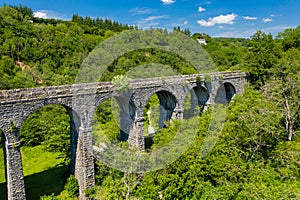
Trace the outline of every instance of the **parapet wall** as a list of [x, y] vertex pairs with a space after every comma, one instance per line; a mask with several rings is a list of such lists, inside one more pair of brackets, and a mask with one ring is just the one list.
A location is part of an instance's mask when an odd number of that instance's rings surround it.
[[[16, 101], [20, 101], [32, 99], [36, 99], [56, 97], [61, 97], [77, 95], [82, 94], [86, 94], [91, 93], [91, 94], [111, 91], [115, 89], [115, 84], [111, 82], [99, 82], [95, 83], [90, 83], [67, 85], [32, 88], [27, 88], [8, 90], [0, 90], [0, 103], [3, 103]], [[168, 85], [173, 84], [180, 84], [188, 82], [192, 83], [196, 83], [198, 77], [200, 77], [202, 81], [205, 81], [205, 77], [210, 76], [212, 81], [213, 80], [221, 78], [223, 80], [240, 78], [244, 80], [248, 73], [236, 71], [234, 72], [217, 72], [211, 73], [206, 75], [202, 74], [182, 75], [178, 76], [161, 77], [142, 79], [138, 79], [130, 80], [129, 83], [130, 87], [134, 89], [134, 88], [158, 86], [164, 84]]]

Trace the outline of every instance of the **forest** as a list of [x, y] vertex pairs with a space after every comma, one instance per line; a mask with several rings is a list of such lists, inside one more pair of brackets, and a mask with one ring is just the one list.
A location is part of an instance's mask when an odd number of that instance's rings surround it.
[[[249, 79], [243, 95], [237, 95], [226, 107], [226, 118], [218, 140], [211, 152], [205, 157], [198, 156], [211, 120], [212, 111], [209, 107], [200, 115], [189, 119], [166, 124], [165, 128], [159, 129], [154, 125], [155, 133], [146, 151], [152, 151], [165, 145], [173, 138], [180, 123], [188, 127], [190, 123], [199, 123], [198, 129], [192, 129], [196, 134], [191, 146], [174, 162], [162, 169], [145, 173], [125, 173], [95, 161], [96, 177], [96, 185], [85, 192], [90, 198], [101, 199], [300, 199], [300, 114], [300, 26], [282, 31], [275, 36], [259, 30], [248, 39], [242, 38], [214, 38], [204, 33], [195, 33], [175, 27], [171, 32], [181, 32], [193, 39], [201, 38], [207, 40], [207, 45], [202, 46], [213, 60], [219, 71], [233, 71], [237, 70], [249, 72]], [[0, 7], [0, 90], [69, 84], [74, 83], [82, 62], [99, 43], [123, 31], [139, 28], [106, 19], [84, 17], [74, 14], [71, 20], [43, 19], [34, 17], [31, 9], [25, 6], [5, 6]], [[70, 119], [66, 109], [57, 105], [48, 105], [31, 114], [22, 125], [20, 132], [22, 159], [27, 198], [48, 200], [71, 199], [78, 199], [78, 185], [76, 179], [70, 173]], [[130, 52], [120, 57], [109, 66], [101, 81], [114, 81], [116, 77], [139, 65], [150, 63], [161, 63], [170, 66], [182, 74], [192, 74], [196, 72], [192, 65], [176, 54], [154, 49], [143, 50]], [[104, 102], [97, 109], [93, 131], [102, 133], [112, 142], [125, 149], [129, 148], [127, 142], [121, 141], [119, 136], [120, 132], [115, 120], [113, 105], [115, 101], [111, 99]], [[158, 120], [159, 99], [154, 94], [145, 107], [145, 127]], [[6, 186], [3, 151], [0, 151], [0, 199], [5, 199]], [[153, 110], [151, 118], [146, 113]], [[163, 33], [168, 30], [159, 30]]]

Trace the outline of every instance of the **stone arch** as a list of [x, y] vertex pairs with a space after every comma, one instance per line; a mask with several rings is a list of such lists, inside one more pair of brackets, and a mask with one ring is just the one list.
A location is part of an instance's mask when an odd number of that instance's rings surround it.
[[209, 91], [207, 87], [206, 83], [203, 82], [202, 84], [198, 84], [191, 89], [186, 95], [184, 115], [184, 118], [190, 118], [196, 115], [197, 115], [203, 111], [208, 101], [209, 101], [210, 95]]
[[215, 98], [215, 103], [218, 103], [225, 104], [229, 103], [236, 93], [236, 89], [234, 85], [230, 82], [225, 82], [221, 84], [218, 89]]
[[[121, 107], [125, 109], [127, 107], [124, 105], [128, 105], [130, 102], [130, 106], [133, 106], [135, 109], [136, 107], [135, 103], [133, 99], [133, 95], [132, 91], [129, 91], [125, 93], [120, 93], [114, 92], [95, 96], [94, 105], [96, 109], [100, 104], [109, 99], [114, 98], [117, 100], [120, 107], [121, 109]], [[95, 110], [94, 111], [93, 109], [92, 114], [94, 114]]]
[[150, 91], [148, 90], [145, 91], [141, 90], [138, 95], [143, 95], [143, 96], [139, 98], [141, 99], [140, 106], [138, 107], [143, 108], [146, 106], [146, 102], [155, 94], [160, 93], [162, 98], [163, 94], [167, 94], [168, 95], [175, 100], [176, 104], [176, 106], [180, 104], [181, 101], [180, 100], [178, 97], [178, 96], [175, 91], [172, 90], [167, 87], [158, 87], [160, 88], [151, 89]]
[[155, 94], [156, 94], [159, 100], [160, 106], [159, 128], [163, 128], [165, 125], [164, 123], [167, 121], [171, 120], [173, 113], [173, 112], [178, 105], [178, 100], [174, 94], [167, 90], [163, 89], [161, 90], [157, 90], [152, 92], [150, 96], [149, 94], [148, 97], [145, 102], [145, 106], [146, 104], [146, 103], [150, 98], [152, 96]]
[[0, 129], [3, 133], [5, 138], [7, 137], [5, 134], [5, 132], [7, 132], [10, 126], [10, 123], [7, 121], [2, 121], [0, 125]]
[[[153, 143], [152, 137], [156, 132], [165, 127], [165, 123], [166, 121], [170, 121], [171, 119], [176, 118], [175, 109], [178, 105], [179, 104], [177, 99], [174, 94], [173, 94], [167, 90], [161, 89], [163, 90], [159, 90], [153, 91], [147, 96], [143, 110], [143, 127], [142, 131], [143, 131], [144, 142], [145, 148], [150, 148]], [[159, 105], [157, 104], [151, 105], [155, 107], [152, 107], [150, 105], [148, 112], [146, 108], [147, 103], [150, 99], [155, 102], [159, 100]], [[144, 124], [144, 120], [148, 119], [148, 125]], [[154, 95], [156, 95], [156, 96], [153, 100]]]
[[[120, 118], [119, 120], [120, 136], [120, 141], [124, 141], [128, 140], [130, 132], [132, 128], [134, 120], [136, 116], [136, 106], [132, 98], [132, 94], [130, 92], [128, 93], [124, 93], [120, 94], [116, 93], [113, 93], [109, 95], [101, 96], [96, 97], [95, 106], [95, 110], [92, 111], [92, 113], [93, 117], [96, 113], [96, 109], [104, 102], [110, 99], [114, 98], [116, 101], [120, 109], [118, 114]], [[112, 109], [114, 109], [113, 106]]]
[[[21, 116], [21, 120], [18, 125], [20, 130], [23, 124], [28, 117], [34, 112], [45, 107], [53, 105], [58, 105], [61, 107], [65, 108], [66, 111], [69, 117], [70, 131], [69, 129], [70, 139], [70, 145], [69, 149], [70, 153], [70, 166], [71, 174], [75, 174], [76, 163], [78, 160], [78, 156], [77, 154], [78, 148], [79, 129], [82, 123], [81, 117], [78, 111], [74, 110], [73, 108], [66, 104], [62, 103], [58, 101], [54, 101], [50, 102], [44, 102], [42, 105], [40, 102], [36, 102], [36, 104], [31, 106], [26, 113], [25, 113]], [[22, 158], [21, 157], [21, 162], [23, 162]], [[25, 184], [25, 189], [26, 187], [26, 182]]]
[[[73, 174], [75, 170], [76, 160], [76, 155], [78, 139], [79, 129], [82, 123], [82, 118], [79, 113], [81, 113], [80, 112], [76, 110], [69, 105], [58, 101], [50, 102], [44, 101], [42, 105], [42, 103], [37, 103], [32, 106], [28, 111], [23, 114], [19, 120], [18, 125], [19, 129], [27, 118], [35, 111], [42, 108], [43, 107], [51, 105], [59, 105], [65, 108], [70, 118], [69, 124], [70, 122], [70, 139], [71, 161], [70, 166], [71, 164], [71, 173]], [[19, 137], [19, 136], [20, 135], [16, 136]]]
[[66, 103], [58, 101], [49, 101], [43, 100], [45, 101], [32, 102], [34, 103], [30, 104], [29, 109], [26, 109], [26, 112], [22, 113], [22, 115], [18, 121], [17, 122], [18, 127], [21, 127], [23, 123], [28, 117], [31, 114], [35, 111], [43, 107], [50, 105], [60, 105], [64, 107], [68, 112], [69, 114], [73, 113], [80, 118], [80, 124], [82, 123], [81, 119], [83, 118], [80, 116], [80, 112], [72, 107], [73, 106]]

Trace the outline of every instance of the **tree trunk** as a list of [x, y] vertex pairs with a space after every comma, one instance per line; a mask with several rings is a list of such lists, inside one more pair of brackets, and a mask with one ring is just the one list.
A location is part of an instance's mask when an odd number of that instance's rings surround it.
[[286, 116], [286, 121], [285, 126], [287, 127], [285, 127], [287, 135], [288, 142], [289, 141], [293, 140], [292, 139], [293, 133], [293, 120], [291, 114], [288, 100], [285, 94], [283, 94], [285, 100], [284, 103], [286, 110], [285, 112]]
[[126, 179], [129, 175], [125, 173], [124, 174], [124, 181], [123, 181], [127, 189], [126, 198], [126, 200], [129, 200], [130, 198], [130, 191], [131, 189], [130, 184], [129, 182], [128, 184]]

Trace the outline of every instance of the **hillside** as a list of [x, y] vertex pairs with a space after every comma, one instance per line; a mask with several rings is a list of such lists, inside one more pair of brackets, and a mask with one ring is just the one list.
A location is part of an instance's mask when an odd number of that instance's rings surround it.
[[[194, 33], [191, 38], [204, 38], [208, 43], [204, 48], [212, 58], [219, 70], [242, 70], [250, 73], [249, 82], [243, 95], [236, 95], [233, 101], [226, 105], [226, 118], [216, 144], [212, 151], [205, 158], [200, 155], [203, 141], [206, 136], [212, 116], [211, 108], [202, 114], [191, 119], [169, 123], [154, 136], [152, 143], [147, 151], [151, 152], [163, 147], [173, 138], [180, 124], [190, 127], [189, 131], [197, 132], [191, 147], [177, 160], [163, 169], [140, 174], [122, 172], [98, 162], [96, 164], [96, 186], [85, 192], [92, 198], [99, 199], [300, 199], [300, 193], [300, 141], [299, 137], [300, 125], [300, 25], [296, 28], [286, 30], [276, 36], [258, 31], [249, 39], [237, 38], [212, 38], [206, 34]], [[74, 83], [78, 71], [84, 58], [102, 41], [125, 30], [138, 28], [120, 24], [107, 19], [93, 19], [76, 15], [69, 21], [34, 18], [31, 9], [23, 6], [1, 6], [0, 11], [0, 89], [7, 89], [69, 84]], [[67, 168], [70, 164], [70, 129], [68, 112], [61, 106], [45, 106], [30, 115], [21, 127], [20, 133], [26, 188], [26, 192], [34, 199], [76, 199], [78, 194], [78, 186]], [[103, 80], [110, 80], [136, 66], [147, 63], [160, 63], [169, 65], [183, 74], [195, 73], [192, 65], [176, 54], [154, 49], [147, 49], [128, 53], [115, 60], [105, 74]], [[95, 118], [94, 130], [102, 132], [111, 141], [123, 148], [128, 149], [128, 143], [119, 140], [120, 131], [116, 123], [113, 104], [117, 102], [110, 99], [98, 106]], [[144, 112], [146, 124], [150, 123], [147, 113], [151, 108], [156, 109], [155, 121], [158, 117], [159, 99], [154, 95], [149, 99]], [[32, 187], [40, 180], [48, 176], [58, 176], [58, 180], [54, 178], [41, 192]], [[0, 190], [4, 190], [5, 186], [3, 153], [1, 157]], [[41, 154], [46, 154], [48, 159], [39, 159]], [[200, 123], [198, 127], [193, 129], [192, 123]], [[183, 33], [190, 34], [186, 29]]]

